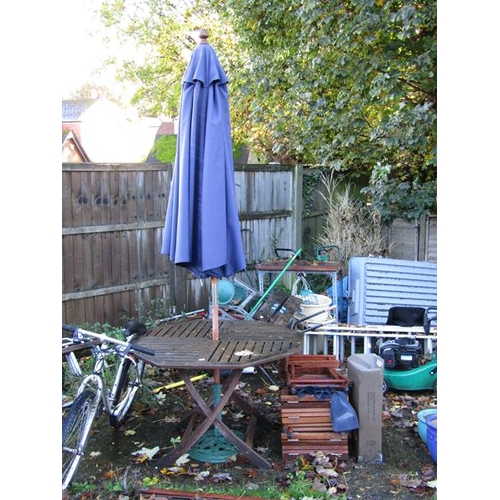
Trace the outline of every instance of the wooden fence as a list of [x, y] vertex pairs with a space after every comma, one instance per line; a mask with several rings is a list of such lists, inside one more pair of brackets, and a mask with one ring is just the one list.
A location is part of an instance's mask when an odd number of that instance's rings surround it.
[[[195, 278], [187, 271], [174, 265], [160, 252], [172, 171], [171, 164], [82, 164], [62, 163], [62, 323], [84, 324], [107, 323], [120, 326], [126, 318], [142, 316], [147, 310], [168, 315], [207, 307], [209, 298], [209, 281]], [[304, 172], [301, 166], [261, 165], [235, 165], [236, 194], [247, 262], [247, 272], [237, 274], [238, 279], [256, 284], [254, 264], [275, 256], [275, 248], [303, 249], [304, 255], [314, 255], [314, 237], [322, 228], [322, 212], [319, 208], [306, 218], [302, 219], [302, 181]], [[419, 231], [420, 260], [429, 260], [429, 241], [435, 241], [435, 232]], [[407, 243], [399, 245], [403, 255], [396, 254], [392, 257], [415, 259]], [[399, 229], [392, 236], [409, 240], [405, 231]]]
[[[208, 283], [192, 277], [190, 273], [171, 264], [167, 257], [160, 254], [172, 169], [170, 164], [62, 164], [62, 248], [63, 252], [62, 315], [63, 322], [77, 324], [96, 323], [122, 324], [125, 318], [136, 317], [159, 303], [170, 314], [204, 307], [208, 301]], [[250, 270], [253, 262], [270, 258], [275, 247], [296, 248], [300, 239], [300, 190], [297, 186], [301, 178], [301, 167], [261, 166], [244, 165], [235, 168], [235, 179], [242, 232]]]

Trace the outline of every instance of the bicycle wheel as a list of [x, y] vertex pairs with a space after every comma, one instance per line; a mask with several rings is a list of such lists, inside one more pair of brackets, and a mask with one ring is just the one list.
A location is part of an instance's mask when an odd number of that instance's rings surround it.
[[62, 429], [62, 490], [68, 488], [77, 470], [85, 449], [92, 424], [99, 408], [99, 403], [98, 394], [89, 390], [85, 390], [77, 397], [67, 415], [63, 420]]
[[126, 357], [121, 363], [117, 377], [117, 384], [114, 396], [112, 402], [112, 409], [109, 415], [110, 426], [117, 427], [123, 422], [131, 407], [137, 392], [141, 385], [141, 381], [145, 365], [144, 361], [138, 360], [136, 363]]

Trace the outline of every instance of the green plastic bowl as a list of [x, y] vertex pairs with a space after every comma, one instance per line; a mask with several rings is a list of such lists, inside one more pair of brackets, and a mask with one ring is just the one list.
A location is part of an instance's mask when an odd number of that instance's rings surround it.
[[218, 283], [218, 296], [219, 304], [223, 305], [228, 304], [232, 301], [235, 295], [235, 288], [233, 284], [228, 280], [224, 279], [220, 279]]

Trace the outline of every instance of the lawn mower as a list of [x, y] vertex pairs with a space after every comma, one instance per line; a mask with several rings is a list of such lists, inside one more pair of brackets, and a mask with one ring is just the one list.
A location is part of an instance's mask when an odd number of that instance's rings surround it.
[[[420, 341], [409, 336], [387, 340], [379, 346], [379, 355], [385, 362], [384, 370], [383, 395], [388, 389], [405, 390], [437, 390], [437, 353], [433, 352], [423, 356]], [[425, 334], [429, 335], [431, 322], [436, 320], [436, 316], [429, 317], [429, 309], [413, 307], [392, 307], [389, 311], [388, 319], [386, 324], [406, 327], [417, 326], [423, 326]]]

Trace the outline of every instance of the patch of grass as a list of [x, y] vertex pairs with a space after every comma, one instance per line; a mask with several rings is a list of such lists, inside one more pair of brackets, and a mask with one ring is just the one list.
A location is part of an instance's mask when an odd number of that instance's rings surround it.
[[236, 484], [226, 483], [218, 485], [204, 482], [202, 487], [197, 485], [178, 480], [174, 477], [165, 480], [154, 477], [144, 477], [143, 482], [144, 488], [153, 488], [176, 491], [195, 492], [202, 492], [206, 494], [213, 494], [228, 495], [236, 497], [252, 497], [271, 500], [346, 500], [346, 495], [342, 493], [338, 495], [329, 491], [323, 491], [319, 489], [319, 484], [316, 480], [316, 482], [303, 471], [299, 471], [295, 473], [289, 473], [285, 482], [278, 484], [274, 484], [270, 481], [266, 484], [261, 484], [250, 482], [246, 484]]
[[110, 492], [123, 492], [123, 487], [122, 485], [119, 481], [116, 480], [112, 481], [105, 481], [103, 486], [104, 486], [105, 491]]
[[71, 491], [74, 493], [87, 493], [96, 491], [96, 484], [88, 481], [82, 482], [84, 483], [74, 482], [71, 486]]
[[[148, 489], [152, 487], [162, 489], [177, 491], [183, 491], [192, 493], [197, 492], [208, 494], [214, 494], [227, 495], [237, 497], [252, 497], [271, 500], [301, 500], [302, 497], [293, 497], [289, 492], [281, 490], [278, 486], [269, 485], [259, 486], [254, 488], [242, 485], [226, 485], [221, 486], [204, 484], [202, 487], [191, 487], [185, 484], [177, 485], [160, 481], [155, 484], [150, 480], [153, 478], [145, 478], [144, 486]], [[314, 496], [315, 499], [327, 497], [322, 497]], [[330, 500], [333, 500], [330, 495]]]

